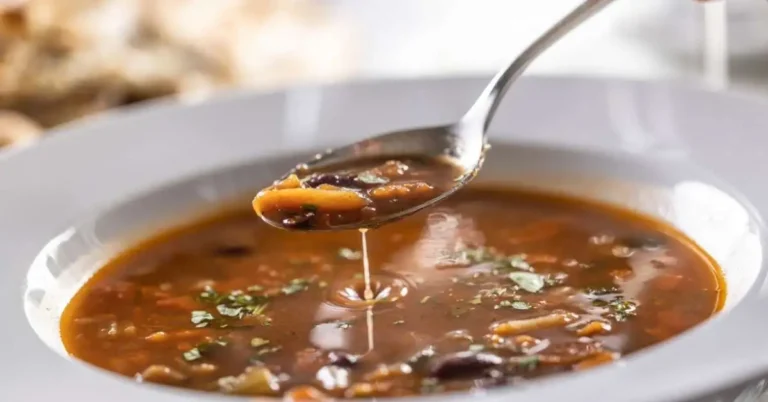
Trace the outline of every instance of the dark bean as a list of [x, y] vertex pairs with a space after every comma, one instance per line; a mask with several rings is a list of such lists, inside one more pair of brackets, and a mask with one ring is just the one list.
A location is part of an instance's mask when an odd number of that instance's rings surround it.
[[465, 377], [480, 377], [490, 369], [500, 366], [504, 361], [502, 357], [489, 353], [478, 353], [467, 351], [445, 355], [433, 360], [430, 366], [430, 376], [443, 380]]
[[215, 249], [214, 252], [216, 255], [224, 257], [232, 257], [232, 258], [245, 256], [251, 253], [252, 250], [247, 246], [241, 245], [224, 245], [226, 246], [221, 246]]
[[357, 355], [353, 355], [345, 352], [337, 351], [333, 351], [328, 354], [328, 357], [331, 365], [341, 367], [350, 368], [354, 366], [358, 363], [360, 357]]
[[360, 188], [362, 183], [356, 180], [356, 175], [350, 174], [339, 174], [315, 173], [308, 177], [304, 182], [307, 186], [315, 188], [323, 184], [333, 185], [335, 186], [347, 188]]
[[296, 229], [303, 229], [311, 227], [311, 220], [315, 217], [315, 213], [311, 211], [305, 211], [301, 213], [284, 219], [280, 223], [287, 228]]

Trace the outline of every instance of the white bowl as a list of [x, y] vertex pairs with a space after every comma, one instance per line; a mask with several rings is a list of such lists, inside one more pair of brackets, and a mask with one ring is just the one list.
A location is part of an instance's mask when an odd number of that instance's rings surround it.
[[[0, 401], [37, 401], [72, 398], [118, 402], [153, 401], [230, 400], [224, 397], [138, 383], [66, 357], [58, 335], [58, 316], [77, 288], [110, 256], [153, 231], [171, 226], [225, 203], [244, 202], [262, 186], [313, 151], [350, 142], [376, 132], [453, 121], [466, 108], [485, 83], [482, 79], [455, 79], [358, 83], [328, 87], [305, 87], [274, 94], [229, 93], [207, 103], [188, 105], [161, 103], [108, 115], [68, 127], [33, 147], [0, 156], [0, 310], [3, 324], [0, 339], [6, 364], [1, 376]], [[764, 320], [765, 230], [760, 217], [768, 212], [768, 191], [759, 172], [768, 172], [768, 104], [734, 95], [717, 94], [665, 84], [576, 78], [528, 78], [515, 85], [493, 124], [492, 151], [478, 180], [520, 184], [617, 203], [664, 219], [688, 234], [718, 260], [725, 272], [729, 292], [724, 312], [680, 336], [605, 367], [543, 379], [525, 387], [494, 389], [474, 396], [482, 401], [666, 401], [722, 398], [731, 399], [744, 390], [760, 394], [765, 384], [759, 377], [768, 370], [768, 320]], [[467, 395], [458, 394], [416, 399], [422, 400], [459, 401]]]

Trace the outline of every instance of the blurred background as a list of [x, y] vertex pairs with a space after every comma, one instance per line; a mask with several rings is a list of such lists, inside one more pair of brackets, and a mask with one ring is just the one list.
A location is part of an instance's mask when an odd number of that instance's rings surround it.
[[[304, 83], [329, 83], [350, 80], [458, 75], [491, 74], [582, 0], [60, 0], [0, 0], [0, 146], [32, 142], [50, 128], [121, 106], [170, 95], [189, 102], [204, 99], [216, 91], [237, 87], [271, 90]], [[617, 0], [616, 4], [557, 45], [531, 67], [531, 73], [591, 75], [683, 81], [719, 90], [727, 88], [768, 93], [768, 0], [717, 0], [706, 5], [690, 0]]]

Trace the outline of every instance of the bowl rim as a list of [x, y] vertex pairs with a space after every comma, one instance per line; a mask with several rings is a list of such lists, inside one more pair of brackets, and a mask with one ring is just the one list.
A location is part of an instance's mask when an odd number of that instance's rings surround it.
[[[117, 137], [128, 135], [118, 129], [138, 122], [163, 127], [163, 119], [174, 118], [174, 124], [184, 126], [184, 116], [210, 108], [251, 102], [274, 103], [282, 101], [285, 91], [257, 94], [247, 91], [232, 91], [201, 103], [186, 104], [162, 100], [109, 113], [60, 128], [38, 145], [0, 154], [0, 191], [8, 197], [1, 201], [0, 221], [9, 223], [0, 226], [0, 242], [29, 234], [30, 241], [16, 247], [0, 246], [0, 264], [14, 267], [0, 271], [0, 282], [9, 289], [17, 289], [22, 282], [19, 269], [25, 274], [32, 257], [38, 254], [40, 247], [81, 215], [67, 213], [55, 222], [34, 221], [31, 229], [22, 227], [34, 219], [11, 219], [12, 215], [33, 208], [54, 208], [72, 194], [52, 194], [58, 199], [44, 200], [39, 196], [46, 193], [46, 184], [56, 179], [51, 173], [67, 175], [95, 175], [97, 170], [87, 163], [54, 169], [38, 163], [84, 146], [88, 153], [95, 153], [112, 140], [102, 138], [107, 130]], [[736, 364], [740, 358], [751, 356], [743, 346], [736, 355], [718, 360], [729, 366], [726, 374], [720, 366], [714, 369], [704, 364], [711, 360], [697, 352], [719, 345], [721, 337], [729, 336], [768, 349], [768, 341], [758, 342], [758, 337], [746, 337], [738, 328], [755, 328], [753, 304], [744, 303], [727, 315], [719, 316], [691, 331], [653, 348], [655, 352], [632, 356], [615, 365], [541, 380], [533, 387], [493, 389], [482, 394], [485, 401], [501, 401], [513, 397], [550, 401], [592, 397], [597, 386], [604, 398], [617, 397], [623, 400], [652, 401], [687, 398], [719, 389], [768, 369], [768, 358], [753, 359], [749, 364]], [[53, 387], [33, 386], [36, 373], [22, 370], [11, 374], [11, 388], [0, 392], [36, 400], [53, 395], [61, 396], [88, 388], [90, 395], [110, 395], [117, 402], [146, 398], [171, 401], [188, 399], [188, 391], [155, 386], [137, 386], [121, 377], [96, 370], [82, 363], [71, 365], [49, 350], [37, 339], [23, 339], [30, 334], [25, 316], [16, 312], [23, 300], [16, 291], [7, 291], [0, 298], [3, 306], [9, 310], [7, 326], [21, 331], [0, 331], [0, 342], [16, 345], [10, 353], [14, 360], [35, 359], [34, 365], [50, 366], [57, 378]], [[745, 104], [763, 106], [761, 102], [741, 95], [723, 94], [661, 82], [654, 83], [626, 80], [574, 77], [524, 78], [530, 92], [546, 85], [571, 87], [571, 96], [598, 92], [612, 85], [626, 86], [642, 90], [663, 90], [683, 99], [694, 97], [719, 104], [732, 102], [739, 106]], [[475, 88], [483, 82], [483, 78], [463, 77], [404, 80], [363, 81], [317, 88], [321, 91], [339, 90], [357, 93], [388, 87], [411, 88], [412, 94], [441, 87]], [[202, 166], [189, 166], [185, 172], [173, 172], [168, 177], [180, 177], [198, 174], [229, 164], [235, 165], [248, 158], [236, 158], [223, 164], [218, 158], [208, 161]], [[80, 196], [67, 211], [102, 209], [103, 203], [89, 204]], [[666, 371], [690, 369], [689, 365], [674, 361], [675, 354], [696, 357], [696, 368], [685, 373]], [[467, 394], [425, 396], [418, 400], [458, 400]], [[86, 178], [73, 185], [72, 193], [79, 192], [97, 181]], [[756, 213], [763, 215], [768, 211], [768, 203], [755, 203]], [[114, 197], [121, 200], [127, 194], [141, 193], [141, 189], [133, 188]], [[195, 394], [198, 398], [215, 400], [221, 397]], [[752, 117], [768, 126], [768, 119], [758, 116]], [[167, 183], [167, 177], [159, 177], [157, 183]], [[110, 161], [103, 155], [100, 160]]]

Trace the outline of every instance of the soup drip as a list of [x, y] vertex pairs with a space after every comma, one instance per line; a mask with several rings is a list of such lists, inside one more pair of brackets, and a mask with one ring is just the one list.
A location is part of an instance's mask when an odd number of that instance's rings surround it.
[[[354, 278], [346, 280], [341, 280], [334, 284], [331, 289], [328, 297], [330, 303], [342, 307], [355, 309], [366, 308], [374, 304], [395, 302], [402, 299], [408, 294], [409, 286], [406, 280], [393, 273], [381, 272], [370, 276], [370, 281], [367, 285], [364, 280]], [[366, 291], [370, 291], [370, 298], [366, 297]]]
[[366, 234], [369, 229], [360, 229], [361, 236], [363, 269], [364, 281], [363, 299], [366, 301], [372, 301], [376, 296], [373, 292], [371, 286], [371, 282], [370, 265], [368, 255]]

